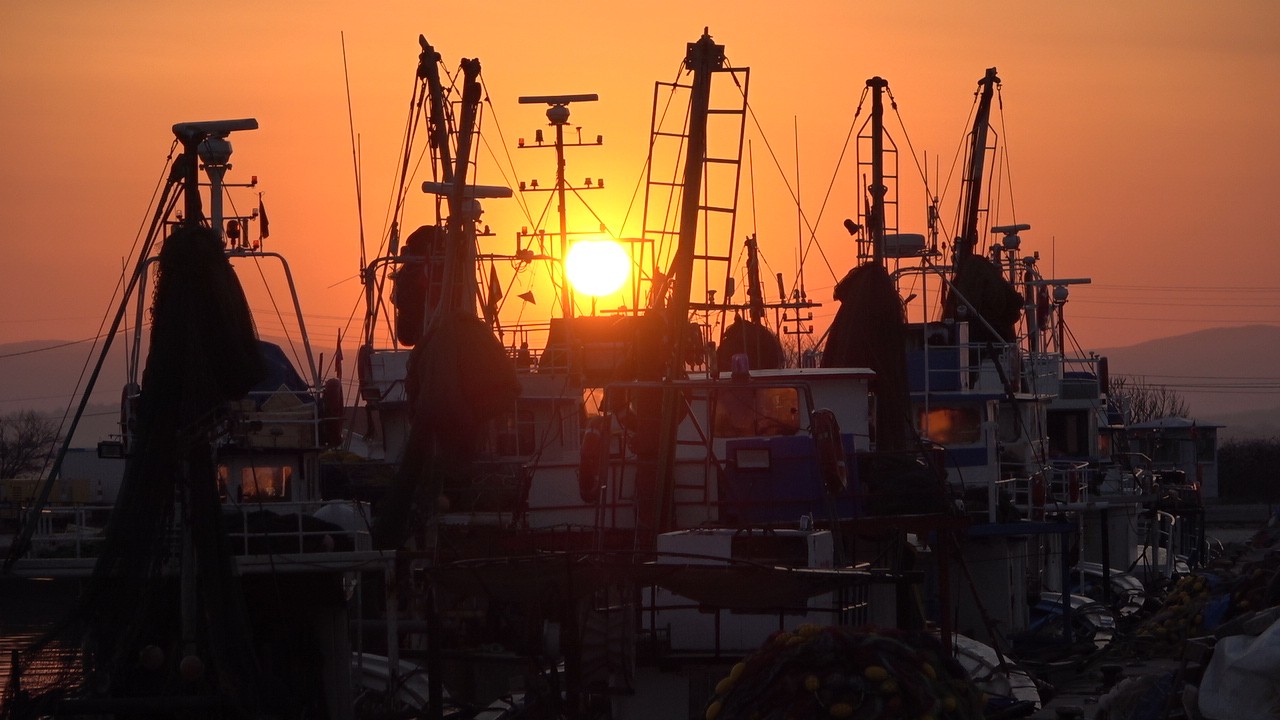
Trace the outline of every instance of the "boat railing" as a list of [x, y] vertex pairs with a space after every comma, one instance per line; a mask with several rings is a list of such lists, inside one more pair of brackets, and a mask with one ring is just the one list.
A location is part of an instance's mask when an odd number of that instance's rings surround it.
[[999, 480], [989, 487], [989, 521], [995, 522], [996, 503], [1001, 492], [1006, 493], [1018, 510], [1021, 519], [1042, 521], [1047, 513], [1065, 509], [1074, 504], [1087, 503], [1090, 499], [1090, 483], [1094, 470], [1084, 462], [1064, 462], [1052, 463], [1046, 471]]
[[29, 553], [31, 557], [71, 557], [75, 558], [94, 557], [89, 553], [101, 539], [112, 509], [111, 505], [75, 505], [71, 506], [44, 506], [35, 520], [36, 525], [31, 541]]
[[1003, 394], [1009, 391], [1051, 395], [1058, 393], [1061, 378], [1062, 360], [1060, 355], [1049, 353], [1024, 354], [1014, 343], [961, 342], [930, 344], [908, 350], [908, 372], [912, 389], [917, 392], [966, 392]]
[[368, 508], [356, 501], [302, 502], [286, 502], [264, 504], [248, 503], [224, 506], [224, 521], [227, 514], [234, 513], [234, 518], [228, 522], [228, 535], [235, 544], [235, 551], [240, 555], [270, 555], [363, 551], [372, 549], [371, 533], [367, 521], [364, 527], [351, 528], [318, 519], [314, 513], [322, 507], [349, 505], [349, 517], [367, 520], [369, 516]]
[[1063, 390], [1064, 357], [1059, 353], [1033, 352], [1026, 355], [1023, 359], [1021, 370], [1022, 391], [1033, 394], [1059, 396]]
[[[650, 653], [717, 652], [758, 645], [760, 637], [808, 622], [817, 625], [867, 625], [896, 626], [899, 620], [894, 599], [916, 580], [861, 563], [852, 568], [832, 569], [828, 561], [821, 562], [823, 543], [802, 530], [762, 531], [708, 528], [662, 536], [674, 544], [701, 548], [696, 552], [660, 550], [654, 561], [657, 567], [669, 567], [685, 579], [677, 585], [692, 592], [688, 595], [653, 585], [640, 594], [639, 614], [642, 619], [640, 644]], [[774, 592], [793, 585], [797, 589], [820, 577], [831, 590], [802, 599], [803, 593], [778, 593], [778, 603], [761, 603], [759, 597], [747, 591], [735, 596], [724, 592], [726, 586], [772, 581]], [[809, 557], [795, 553], [794, 546], [808, 547]], [[729, 598], [740, 599], [742, 603], [726, 602]], [[707, 614], [713, 615], [713, 622], [706, 622]]]
[[987, 493], [986, 522], [992, 523], [1003, 522], [1000, 512], [1002, 496], [1011, 498], [1014, 505], [1019, 511], [1020, 519], [1034, 519], [1035, 511], [1031, 479], [1024, 477], [1012, 477], [995, 480], [987, 486]]
[[1087, 502], [1096, 472], [1086, 461], [1052, 461], [1051, 466], [1051, 471], [1048, 490], [1050, 496], [1056, 500], [1070, 503]]
[[[372, 542], [368, 527], [346, 528], [316, 518], [313, 513], [322, 506], [342, 505], [347, 502], [273, 502], [269, 504], [224, 505], [224, 519], [236, 553], [242, 555], [265, 554], [299, 554], [371, 550]], [[112, 510], [111, 505], [78, 505], [74, 506], [45, 506], [38, 515], [29, 554], [33, 558], [58, 558], [91, 559], [96, 557]], [[346, 515], [355, 518], [369, 518], [368, 509], [353, 501]]]
[[1133, 471], [1118, 463], [1105, 463], [1093, 472], [1098, 481], [1098, 495], [1123, 495], [1128, 496], [1141, 495], [1148, 492], [1150, 484], [1148, 474], [1141, 470]]
[[1010, 344], [993, 344], [969, 343], [961, 347], [967, 350], [961, 355], [968, 358], [970, 364], [964, 369], [971, 376], [971, 387], [975, 392], [996, 393], [1005, 393], [1011, 384], [1015, 393], [1019, 388], [1018, 382], [1021, 370], [1021, 358], [1016, 347]]
[[1174, 573], [1180, 549], [1179, 545], [1180, 535], [1179, 519], [1177, 515], [1159, 510], [1153, 510], [1148, 513], [1141, 513], [1138, 518], [1138, 533], [1142, 540], [1141, 550], [1148, 577], [1170, 578]]

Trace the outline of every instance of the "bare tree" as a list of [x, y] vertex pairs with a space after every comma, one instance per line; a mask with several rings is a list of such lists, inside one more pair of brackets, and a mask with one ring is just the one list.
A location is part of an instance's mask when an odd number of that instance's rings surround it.
[[1184, 398], [1166, 385], [1148, 384], [1142, 376], [1111, 376], [1109, 393], [1113, 396], [1120, 399], [1121, 405], [1125, 410], [1127, 419], [1130, 423], [1139, 423], [1166, 417], [1189, 417], [1190, 407]]
[[57, 423], [34, 410], [27, 409], [0, 415], [0, 478], [12, 478], [38, 474], [43, 470], [60, 440]]

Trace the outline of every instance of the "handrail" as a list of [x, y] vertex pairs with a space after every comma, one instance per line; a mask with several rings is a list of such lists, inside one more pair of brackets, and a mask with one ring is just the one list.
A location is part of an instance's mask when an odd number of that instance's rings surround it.
[[[312, 530], [304, 529], [303, 517], [312, 517], [313, 512], [322, 506], [348, 502], [358, 507], [362, 516], [367, 516], [367, 510], [357, 501], [320, 501], [300, 502], [287, 501], [283, 502], [228, 504], [222, 506], [224, 513], [238, 514], [240, 519], [229, 524], [239, 525], [238, 531], [229, 531], [228, 536], [234, 539], [241, 555], [266, 554], [251, 552], [251, 540], [278, 541], [283, 538], [290, 539], [288, 549], [269, 547], [269, 554], [308, 554], [320, 552], [333, 552], [338, 539], [350, 539], [350, 550], [359, 551], [372, 549], [371, 532], [367, 529], [346, 529], [337, 526]], [[113, 508], [109, 505], [79, 505], [64, 507], [45, 506], [41, 511], [32, 537], [30, 557], [47, 557], [70, 549], [75, 560], [96, 558], [90, 541], [102, 538], [101, 531], [107, 525], [103, 516], [101, 528], [89, 521], [99, 515], [108, 516]], [[265, 511], [281, 517], [292, 515], [295, 521], [290, 529], [285, 531], [254, 530], [250, 528], [249, 515]], [[320, 549], [314, 549], [308, 541], [319, 538]], [[69, 531], [58, 532], [59, 527], [69, 527]], [[332, 542], [323, 541], [327, 536]]]

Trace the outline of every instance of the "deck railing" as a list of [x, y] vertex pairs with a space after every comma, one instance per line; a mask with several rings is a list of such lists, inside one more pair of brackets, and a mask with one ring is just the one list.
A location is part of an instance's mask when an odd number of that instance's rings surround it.
[[[369, 550], [373, 546], [368, 524], [369, 512], [366, 504], [350, 501], [282, 502], [223, 505], [224, 519], [233, 550], [238, 555], [286, 555]], [[29, 555], [34, 558], [60, 558], [91, 559], [96, 557], [112, 510], [108, 505], [47, 506], [39, 513]], [[316, 518], [314, 514], [320, 506], [349, 505], [348, 517], [365, 519], [365, 527], [345, 528]]]

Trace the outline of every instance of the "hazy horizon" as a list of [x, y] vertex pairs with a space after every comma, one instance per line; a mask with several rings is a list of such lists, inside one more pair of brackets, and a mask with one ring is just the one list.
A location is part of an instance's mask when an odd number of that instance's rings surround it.
[[[763, 2], [652, 3], [644, 8], [565, 2], [553, 13], [536, 6], [421, 5], [402, 0], [359, 7], [334, 2], [263, 4], [234, 0], [219, 5], [216, 24], [189, 23], [187, 7], [129, 0], [108, 4], [74, 0], [60, 4], [8, 3], [0, 7], [0, 42], [13, 60], [0, 66], [9, 108], [0, 120], [10, 150], [0, 169], [0, 203], [8, 261], [0, 272], [0, 341], [94, 335], [165, 165], [174, 121], [256, 116], [261, 129], [235, 134], [234, 180], [256, 175], [272, 220], [271, 248], [289, 255], [317, 346], [352, 328], [360, 250], [350, 111], [361, 170], [366, 234], [371, 247], [385, 234], [386, 207], [418, 52], [417, 35], [424, 32], [450, 69], [466, 56], [483, 62], [487, 155], [518, 155], [526, 174], [505, 178], [488, 171], [479, 181], [505, 184], [552, 174], [547, 154], [514, 152], [515, 144], [546, 125], [543, 106], [518, 104], [524, 94], [595, 92], [601, 100], [574, 106], [572, 124], [587, 136], [604, 135], [605, 148], [572, 156], [570, 175], [608, 179], [592, 197], [609, 229], [633, 234], [636, 209], [627, 209], [643, 164], [654, 82], [675, 80], [685, 49], [707, 26], [735, 67], [751, 66], [751, 180], [743, 182], [741, 233], [757, 232], [768, 269], [791, 277], [801, 241], [794, 190], [825, 255], [805, 267], [808, 296], [824, 302], [853, 257], [841, 220], [854, 214], [861, 190], [848, 156], [836, 166], [867, 77], [887, 78], [904, 131], [898, 135], [904, 184], [930, 175], [948, 216], [956, 214], [958, 180], [950, 167], [967, 127], [976, 83], [989, 66], [1002, 78], [998, 116], [1011, 191], [1000, 198], [1004, 218], [1033, 225], [1022, 240], [1050, 276], [1093, 280], [1073, 288], [1066, 312], [1083, 345], [1106, 348], [1200, 329], [1269, 321], [1280, 307], [1280, 215], [1270, 197], [1280, 159], [1280, 5], [1260, 0], [1212, 5], [1185, 0], [1040, 5], [989, 0], [890, 7], [821, 0], [785, 12]], [[520, 226], [553, 226], [507, 201], [485, 204], [497, 248], [507, 250]], [[903, 197], [902, 230], [923, 231], [924, 207]], [[426, 199], [415, 193], [405, 221], [425, 221]], [[814, 318], [819, 332], [837, 306], [830, 301]]]

